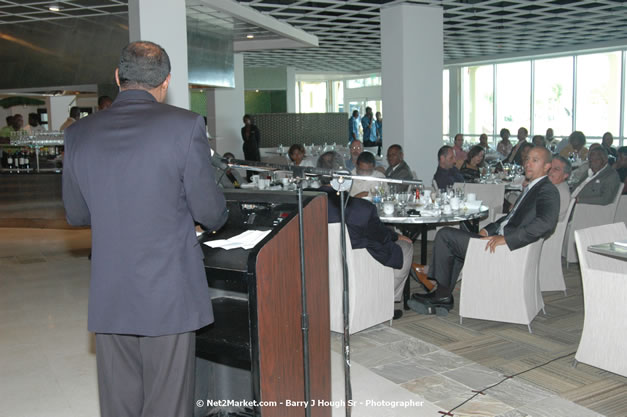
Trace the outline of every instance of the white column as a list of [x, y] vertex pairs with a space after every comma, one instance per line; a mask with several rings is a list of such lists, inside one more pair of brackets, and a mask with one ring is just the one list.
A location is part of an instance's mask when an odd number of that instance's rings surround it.
[[449, 82], [449, 137], [453, 138], [456, 133], [464, 131], [461, 125], [461, 80], [461, 67], [451, 67], [449, 70], [449, 79], [443, 82]]
[[296, 113], [296, 94], [295, 75], [296, 71], [294, 67], [289, 67], [289, 65], [286, 69], [286, 88], [287, 108], [286, 106], [287, 113]]
[[[235, 88], [211, 88], [207, 90], [207, 124], [209, 132], [216, 140], [216, 151], [221, 154], [227, 152], [231, 152], [238, 158], [243, 158], [241, 131], [243, 124], [243, 116], [245, 111], [244, 100], [244, 85], [243, 54], [234, 54]], [[263, 142], [263, 132], [261, 132], [261, 138]]]
[[166, 100], [168, 104], [187, 109], [190, 107], [188, 80], [187, 37], [185, 0], [129, 0], [128, 6], [129, 14], [129, 41], [143, 40], [154, 42], [163, 47], [168, 54], [171, 64], [171, 79]]
[[397, 143], [403, 145], [405, 159], [410, 166], [426, 184], [430, 185], [437, 166], [437, 152], [442, 144], [442, 113], [443, 29], [443, 13], [442, 8], [409, 4], [399, 4], [381, 9], [382, 92], [384, 115], [384, 141], [385, 149], [392, 144]]

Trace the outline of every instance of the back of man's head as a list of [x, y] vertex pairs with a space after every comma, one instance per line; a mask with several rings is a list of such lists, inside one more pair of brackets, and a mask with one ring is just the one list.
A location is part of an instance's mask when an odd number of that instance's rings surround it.
[[152, 42], [146, 41], [137, 41], [131, 43], [124, 47], [121, 53], [118, 69], [118, 76], [121, 89], [142, 89], [149, 90], [157, 87], [165, 81], [169, 74], [171, 69], [169, 57], [165, 50], [160, 46]]
[[70, 108], [70, 112], [69, 113], [70, 117], [71, 117], [77, 120], [80, 118], [80, 108], [76, 106], [74, 106]]
[[[343, 157], [338, 153], [334, 151], [330, 151], [324, 153], [318, 158], [316, 167], [329, 170], [337, 170], [343, 167], [344, 163]], [[329, 184], [331, 180], [331, 177], [321, 176], [320, 180], [322, 184]]]
[[110, 107], [112, 104], [113, 100], [109, 96], [105, 95], [98, 97], [98, 106], [99, 110], [103, 110]]
[[356, 164], [364, 163], [369, 164], [374, 166], [375, 164], [375, 158], [374, 156], [371, 152], [365, 151], [361, 153], [357, 159]]
[[453, 148], [447, 145], [443, 145], [438, 151], [438, 155], [437, 153], [438, 158], [438, 162], [442, 157], [448, 156], [447, 155], [450, 149], [451, 151], [452, 149]]

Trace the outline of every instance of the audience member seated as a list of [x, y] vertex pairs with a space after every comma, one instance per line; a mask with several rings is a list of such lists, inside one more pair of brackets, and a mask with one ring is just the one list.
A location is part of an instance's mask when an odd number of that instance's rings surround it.
[[613, 168], [608, 165], [608, 156], [607, 151], [601, 146], [592, 148], [588, 155], [589, 168], [587, 177], [580, 183], [576, 185], [572, 193], [572, 197], [577, 199], [578, 203], [597, 205], [607, 205], [613, 202], [616, 196], [617, 190], [622, 185], [618, 174]]
[[359, 156], [363, 151], [363, 145], [361, 141], [357, 140], [353, 140], [349, 145], [350, 159], [345, 161], [345, 167], [350, 171], [356, 168], [357, 160]]
[[[589, 160], [584, 160], [586, 161], [582, 161], [578, 167], [574, 169], [568, 181], [572, 191], [575, 186], [582, 182], [588, 176], [589, 166]], [[593, 143], [589, 148], [589, 153], [593, 148], [602, 146], [598, 143]]]
[[460, 163], [459, 164], [460, 166], [463, 161], [465, 161], [467, 156], [467, 152], [463, 150], [462, 146], [463, 146], [464, 141], [463, 134], [459, 133], [455, 135], [454, 142], [453, 150], [455, 155], [455, 161]]
[[514, 163], [518, 165], [522, 166], [524, 161], [523, 156], [521, 152], [521, 148], [523, 144], [527, 143], [528, 130], [524, 127], [519, 127], [517, 135], [518, 141], [516, 145], [512, 149], [506, 160], [506, 162], [510, 163]]
[[[363, 151], [359, 156], [356, 164], [356, 168], [351, 171], [352, 175], [369, 176], [379, 178], [385, 178], [384, 174], [375, 169], [375, 158], [373, 154], [367, 151]], [[350, 196], [359, 198], [368, 197], [372, 189], [376, 187], [383, 187], [386, 192], [387, 190], [387, 183], [378, 182], [376, 181], [354, 180], [350, 192]]]
[[558, 153], [562, 156], [568, 158], [572, 153], [576, 153], [581, 160], [586, 160], [588, 155], [588, 150], [585, 146], [586, 142], [586, 138], [584, 134], [580, 131], [575, 131], [571, 133], [568, 139], [568, 144]]
[[617, 149], [617, 153], [618, 157], [616, 162], [613, 167], [619, 175], [620, 181], [624, 184], [624, 188], [622, 194], [627, 194], [627, 146], [623, 146]]
[[482, 133], [479, 138], [479, 146], [480, 146], [484, 149], [485, 153], [492, 151], [492, 149], [489, 145], [488, 142], [488, 138], [487, 134], [483, 133]]
[[[387, 153], [388, 168], [384, 172], [385, 177], [404, 180], [413, 180], [413, 174], [408, 164], [404, 160], [404, 155], [402, 147], [397, 144], [389, 146]], [[409, 187], [398, 184], [390, 184], [389, 187], [393, 192], [406, 191]]]
[[455, 165], [455, 156], [452, 147], [445, 145], [440, 148], [438, 152], [438, 167], [434, 176], [434, 181], [436, 182], [438, 189], [445, 189], [449, 186], [451, 186], [456, 182], [464, 182], [464, 178]]
[[476, 182], [477, 179], [479, 179], [483, 165], [483, 161], [485, 156], [485, 151], [483, 147], [479, 145], [474, 145], [470, 150], [467, 155], [466, 159], [463, 163], [461, 167], [460, 171], [464, 178], [465, 182]]
[[[375, 206], [366, 200], [350, 198], [346, 204], [345, 213], [345, 220], [351, 243], [353, 249], [365, 248], [374, 258], [383, 265], [394, 269], [394, 302], [400, 304], [404, 286], [408, 276], [413, 257], [413, 242], [408, 238], [398, 234], [383, 224], [380, 220]], [[335, 190], [329, 185], [329, 179], [322, 177], [323, 186], [319, 190], [328, 193], [328, 223], [340, 223], [340, 199]], [[318, 160], [317, 167], [337, 171], [343, 164], [342, 156], [335, 152], [325, 152]], [[399, 305], [399, 309], [395, 309], [394, 318], [398, 319], [403, 315]]]
[[305, 149], [303, 145], [299, 144], [294, 144], [290, 146], [288, 151], [288, 155], [294, 166], [313, 167], [314, 165], [311, 161], [304, 160], [305, 156]]
[[[241, 174], [235, 168], [228, 167], [222, 172], [216, 169], [216, 176], [219, 180], [219, 184], [224, 188], [240, 188], [241, 184], [246, 182], [243, 178]], [[234, 155], [230, 152], [226, 152], [222, 157], [228, 160], [235, 159]]]
[[545, 147], [534, 147], [529, 153], [525, 165], [525, 175], [529, 183], [509, 214], [488, 225], [477, 234], [450, 227], [444, 227], [436, 234], [428, 276], [438, 282], [437, 290], [425, 295], [414, 294], [409, 302], [411, 308], [420, 314], [434, 313], [436, 309], [449, 311], [454, 305], [453, 292], [465, 259], [468, 243], [471, 238], [481, 238], [486, 240], [486, 249], [493, 253], [497, 246], [506, 245], [512, 251], [526, 246], [542, 238], [548, 237], [553, 231], [557, 223], [559, 214], [559, 194], [556, 188], [547, 177], [551, 164], [551, 154]]
[[602, 138], [602, 145], [604, 149], [608, 152], [608, 162], [611, 167], [614, 164], [618, 158], [617, 151], [616, 149], [612, 147], [613, 140], [613, 136], [611, 132], [605, 132]]
[[511, 153], [513, 146], [509, 139], [511, 134], [507, 128], [503, 128], [500, 132], [501, 141], [497, 145], [497, 151], [504, 159]]
[[572, 171], [572, 166], [569, 160], [559, 155], [553, 157], [548, 175], [550, 181], [555, 185], [558, 190], [560, 199], [559, 222], [563, 221], [569, 206], [571, 195], [567, 181]]
[[552, 145], [557, 145], [557, 141], [558, 143], [560, 141], [554, 136], [554, 132], [552, 128], [547, 128], [545, 136], [545, 141], [547, 145], [547, 146]]
[[546, 147], [546, 143], [545, 138], [541, 135], [534, 135], [532, 139], [532, 142], [533, 146], [539, 146]]

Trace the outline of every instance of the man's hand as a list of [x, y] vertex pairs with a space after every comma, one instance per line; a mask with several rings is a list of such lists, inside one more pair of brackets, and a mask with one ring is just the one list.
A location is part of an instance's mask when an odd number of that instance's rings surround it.
[[354, 196], [356, 198], [363, 198], [368, 196], [369, 194], [369, 192], [368, 191], [364, 191], [359, 193]]
[[486, 229], [482, 229], [479, 231], [479, 235], [483, 236], [484, 237], [490, 236], [489, 235]]
[[398, 240], [402, 240], [407, 242], [411, 244], [413, 244], [412, 240], [409, 238], [403, 235], [399, 234], [398, 235]]
[[506, 242], [504, 236], [500, 235], [494, 235], [496, 236], [483, 237], [482, 240], [486, 240], [488, 241], [485, 248], [486, 252], [489, 249], [491, 253], [494, 253], [497, 246], [500, 246], [506, 244]]

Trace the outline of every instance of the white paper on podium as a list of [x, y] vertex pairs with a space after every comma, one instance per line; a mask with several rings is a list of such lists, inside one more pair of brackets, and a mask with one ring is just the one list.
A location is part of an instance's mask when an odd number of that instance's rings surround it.
[[204, 242], [204, 244], [212, 248], [221, 248], [227, 250], [238, 248], [251, 249], [255, 246], [269, 234], [271, 230], [264, 231], [258, 230], [249, 230], [240, 234], [227, 239], [223, 239]]

